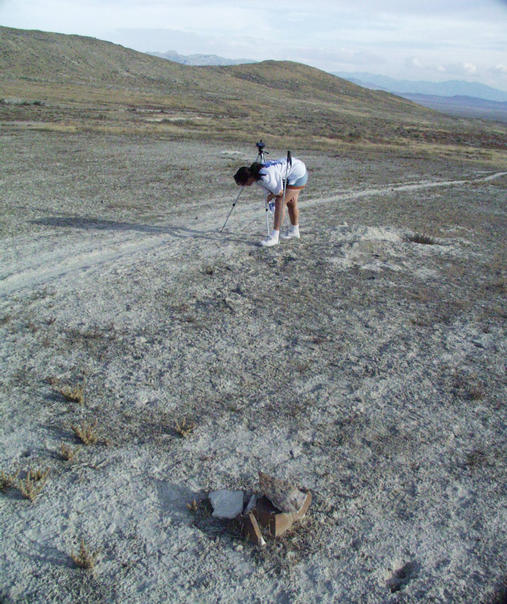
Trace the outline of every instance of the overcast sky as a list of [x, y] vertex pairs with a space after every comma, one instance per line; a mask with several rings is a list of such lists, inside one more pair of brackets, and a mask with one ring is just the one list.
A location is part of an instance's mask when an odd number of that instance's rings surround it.
[[114, 42], [145, 52], [174, 50], [182, 54], [215, 54], [230, 58], [294, 60], [333, 72], [367, 72], [407, 79], [439, 81], [453, 79], [479, 81], [507, 91], [507, 0], [200, 0], [0, 0], [0, 24], [11, 27], [87, 35]]

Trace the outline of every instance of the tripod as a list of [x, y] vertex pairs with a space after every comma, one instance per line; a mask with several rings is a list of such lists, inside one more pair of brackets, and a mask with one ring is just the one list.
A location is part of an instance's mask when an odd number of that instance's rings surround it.
[[[264, 163], [264, 153], [268, 154], [268, 152], [264, 152], [265, 145], [261, 139], [256, 145], [258, 150], [258, 154], [256, 160], [256, 162], [260, 163]], [[270, 204], [265, 198], [265, 205], [266, 223], [267, 235], [269, 238], [270, 234], [269, 221], [269, 216]]]

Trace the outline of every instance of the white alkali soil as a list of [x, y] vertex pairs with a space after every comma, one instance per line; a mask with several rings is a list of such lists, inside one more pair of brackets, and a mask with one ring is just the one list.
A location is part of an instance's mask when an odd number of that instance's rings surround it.
[[[255, 149], [125, 138], [5, 131], [1, 139], [0, 308], [0, 469], [7, 475], [49, 468], [48, 479], [33, 503], [7, 484], [0, 496], [0, 600], [7, 602], [452, 602], [499, 602], [505, 594], [506, 559], [505, 470], [505, 290], [506, 174], [476, 165], [391, 157], [339, 156], [292, 151], [309, 165], [310, 182], [301, 195], [301, 239], [263, 250], [257, 243], [266, 234], [263, 201], [253, 187], [241, 197], [223, 234], [219, 231], [237, 193], [231, 174], [255, 158]], [[219, 488], [256, 489], [259, 470], [309, 488], [314, 498], [308, 514], [291, 532], [261, 550], [243, 540], [235, 527], [212, 517], [206, 493]], [[96, 423], [97, 444], [80, 445], [71, 426]], [[78, 568], [72, 558], [82, 542], [98, 558], [92, 570]], [[65, 384], [82, 390], [83, 402], [67, 401], [60, 391]], [[79, 451], [72, 461], [62, 459], [61, 443]]]

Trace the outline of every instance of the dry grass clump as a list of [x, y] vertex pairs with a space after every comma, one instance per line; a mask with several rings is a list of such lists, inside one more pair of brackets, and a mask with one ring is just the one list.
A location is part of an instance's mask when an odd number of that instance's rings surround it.
[[78, 448], [73, 448], [65, 443], [62, 442], [61, 445], [60, 450], [60, 454], [62, 458], [66, 461], [72, 461], [75, 457], [77, 454], [79, 450]]
[[0, 491], [4, 492], [5, 491], [10, 488], [14, 488], [17, 482], [18, 474], [19, 476], [19, 471], [15, 474], [7, 474], [3, 471], [0, 471]]
[[196, 499], [192, 499], [194, 500], [190, 503], [187, 503], [186, 506], [189, 511], [193, 513], [195, 513], [198, 511], [200, 504]]
[[38, 497], [45, 485], [49, 473], [49, 469], [43, 470], [29, 470], [28, 471], [24, 479], [19, 479], [19, 470], [16, 474], [8, 475], [3, 472], [0, 472], [0, 490], [5, 491], [10, 488], [15, 489], [25, 498], [30, 500], [32, 503]]
[[75, 435], [83, 444], [87, 445], [96, 444], [98, 441], [98, 436], [96, 428], [97, 428], [98, 420], [92, 423], [84, 422], [80, 425], [72, 425], [71, 428]]
[[71, 553], [70, 556], [73, 561], [77, 567], [84, 569], [91, 569], [95, 566], [98, 556], [98, 552], [92, 553], [87, 547], [82, 538], [80, 545], [79, 551], [76, 553]]
[[82, 384], [62, 384], [58, 378], [50, 377], [46, 380], [52, 387], [54, 391], [62, 396], [66, 401], [70, 402], [74, 402], [80, 404], [84, 404], [85, 400], [84, 385]]
[[191, 435], [195, 428], [195, 424], [187, 419], [183, 419], [181, 422], [176, 422], [175, 426], [175, 430], [178, 435], [183, 438], [187, 438]]
[[84, 404], [85, 397], [84, 396], [84, 388], [80, 385], [72, 386], [66, 385], [61, 387], [58, 391], [67, 401], [71, 402], [75, 402], [80, 404]]
[[427, 245], [434, 245], [438, 242], [432, 237], [424, 234], [418, 233], [415, 233], [406, 235], [406, 240], [410, 242]]
[[25, 479], [19, 480], [16, 486], [17, 490], [21, 493], [22, 496], [33, 502], [38, 496], [42, 490], [46, 482], [49, 473], [49, 469], [45, 470], [46, 471], [38, 470], [33, 471], [29, 470]]

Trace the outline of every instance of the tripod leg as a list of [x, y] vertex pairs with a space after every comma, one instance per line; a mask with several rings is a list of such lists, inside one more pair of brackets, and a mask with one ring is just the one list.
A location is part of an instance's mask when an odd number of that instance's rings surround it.
[[[285, 210], [286, 192], [288, 181], [289, 166], [292, 166], [292, 159], [290, 150], [288, 150], [287, 155], [286, 171], [283, 189], [283, 206], [282, 204], [283, 211]], [[285, 221], [285, 211], [284, 214], [283, 218]]]
[[223, 231], [226, 225], [233, 210], [236, 205], [243, 190], [243, 188], [241, 188], [234, 202], [233, 203], [231, 208], [223, 225], [219, 232], [221, 232]]

